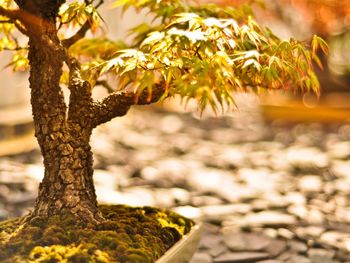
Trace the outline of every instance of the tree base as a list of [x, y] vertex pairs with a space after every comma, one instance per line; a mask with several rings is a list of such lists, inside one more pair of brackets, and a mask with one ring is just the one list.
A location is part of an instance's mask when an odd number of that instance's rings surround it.
[[37, 217], [27, 222], [21, 218], [0, 222], [0, 262], [83, 262], [153, 262], [162, 255], [185, 234], [189, 232], [194, 223], [190, 220], [171, 212], [149, 207], [135, 208], [118, 205], [116, 206], [100, 206], [101, 211], [106, 220], [96, 225], [89, 225], [82, 222], [77, 222], [74, 216], [68, 213], [46, 219]]

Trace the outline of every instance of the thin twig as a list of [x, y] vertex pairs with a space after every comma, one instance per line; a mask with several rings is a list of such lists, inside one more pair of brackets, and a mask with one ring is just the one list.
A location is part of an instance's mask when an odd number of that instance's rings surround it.
[[9, 51], [14, 51], [25, 50], [28, 48], [24, 47], [20, 47], [12, 48], [8, 48], [4, 47], [3, 49], [2, 47], [2, 50]]
[[27, 35], [28, 35], [28, 31], [25, 29], [26, 28], [22, 26], [18, 21], [14, 21], [14, 23], [16, 27], [22, 34]]
[[90, 28], [91, 28], [91, 24], [89, 20], [83, 24], [83, 25], [74, 35], [69, 38], [62, 41], [62, 45], [66, 48], [68, 49], [68, 48], [81, 39], [85, 37], [85, 35]]
[[9, 20], [0, 20], [0, 24], [14, 24], [17, 29], [22, 33], [26, 35], [28, 34], [27, 30], [16, 20], [12, 19], [7, 19]]

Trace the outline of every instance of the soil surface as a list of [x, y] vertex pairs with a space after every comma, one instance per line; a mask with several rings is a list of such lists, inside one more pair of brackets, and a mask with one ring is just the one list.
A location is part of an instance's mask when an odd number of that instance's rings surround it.
[[85, 225], [77, 221], [74, 215], [67, 213], [47, 219], [39, 217], [34, 217], [24, 223], [24, 218], [13, 219], [0, 223], [0, 242], [1, 246], [0, 261], [5, 263], [36, 262], [48, 263], [61, 262], [87, 262], [103, 263], [116, 262], [121, 263], [126, 262], [151, 263], [160, 257], [185, 234], [189, 232], [193, 224], [191, 220], [184, 218], [171, 211], [164, 211], [150, 207], [134, 208], [122, 205], [109, 206], [105, 205], [100, 207], [102, 214], [106, 220], [94, 226]]
[[[191, 111], [185, 112], [155, 108], [136, 108], [125, 118], [117, 119], [97, 129], [94, 134], [92, 143], [95, 156], [95, 181], [99, 203], [123, 203], [133, 205], [149, 205], [172, 209], [184, 215], [204, 222], [204, 232], [198, 249], [190, 263], [250, 262], [269, 263], [287, 262], [292, 263], [327, 263], [350, 262], [350, 124], [289, 124], [282, 120], [265, 122], [256, 106], [258, 102], [247, 95], [239, 99], [240, 112], [225, 115], [217, 118], [205, 113], [200, 119], [197, 113]], [[2, 219], [25, 214], [33, 205], [38, 185], [43, 173], [39, 150], [0, 159], [0, 215]]]

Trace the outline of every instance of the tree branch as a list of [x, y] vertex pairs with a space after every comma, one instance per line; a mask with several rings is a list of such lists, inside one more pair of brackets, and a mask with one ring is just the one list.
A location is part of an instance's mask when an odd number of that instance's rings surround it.
[[0, 6], [0, 15], [9, 18], [8, 20], [4, 20], [0, 21], [0, 23], [10, 23], [15, 25], [18, 30], [22, 33], [26, 35], [28, 35], [28, 33], [26, 29], [19, 23], [18, 24], [18, 20], [21, 21], [25, 20], [24, 19], [24, 12], [18, 9], [6, 9]]
[[88, 81], [83, 80], [80, 74], [81, 69], [80, 64], [77, 59], [72, 57], [68, 57], [66, 62], [70, 70], [69, 77], [69, 82], [68, 87], [70, 91], [69, 107], [68, 116], [68, 120], [75, 122], [78, 120], [81, 120], [81, 125], [85, 124], [87, 125], [90, 118], [89, 113], [93, 104], [93, 101], [91, 95], [91, 87]]
[[0, 16], [3, 16], [9, 18], [8, 22], [9, 22], [13, 23], [20, 32], [28, 36], [37, 34], [39, 33], [35, 31], [36, 26], [41, 26], [46, 23], [43, 19], [24, 10], [20, 9], [7, 9], [0, 6]]
[[27, 30], [24, 28], [26, 27], [24, 27], [19, 23], [17, 22], [19, 21], [14, 21], [14, 24], [19, 31], [23, 34], [28, 36], [29, 35]]
[[83, 25], [74, 35], [69, 38], [62, 41], [62, 45], [66, 48], [68, 49], [68, 48], [81, 39], [85, 37], [85, 35], [90, 28], [91, 28], [91, 25], [88, 19]]
[[165, 91], [165, 86], [163, 82], [154, 86], [152, 90], [152, 94], [149, 94], [148, 89], [144, 90], [141, 94], [130, 92], [115, 92], [110, 94], [106, 98], [99, 102], [95, 102], [92, 111], [92, 127], [95, 127], [101, 124], [109, 121], [116, 117], [123, 116], [126, 114], [132, 105], [145, 105], [154, 103], [159, 101], [160, 98], [164, 95]]
[[0, 20], [0, 24], [14, 24], [17, 29], [23, 34], [28, 35], [28, 33], [26, 29], [16, 20], [10, 19], [6, 20]]
[[1, 5], [0, 7], [0, 16], [4, 16], [12, 20], [18, 20], [16, 19], [20, 20], [21, 17], [20, 13], [22, 12], [18, 9], [9, 9], [3, 8]]
[[[9, 51], [18, 51], [28, 49], [27, 47], [22, 47], [8, 48], [4, 47], [3, 49], [2, 47], [2, 50]], [[7, 65], [12, 65], [12, 63], [11, 63]]]
[[96, 6], [95, 5], [95, 9], [98, 9], [104, 2], [104, 0], [100, 0]]

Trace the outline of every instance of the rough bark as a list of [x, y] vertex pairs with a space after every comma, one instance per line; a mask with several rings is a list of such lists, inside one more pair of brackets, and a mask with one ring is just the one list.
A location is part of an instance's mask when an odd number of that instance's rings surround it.
[[[81, 89], [86, 88], [86, 84], [82, 81], [72, 81], [70, 112], [75, 112], [75, 116], [81, 114], [78, 122], [73, 119], [67, 118], [67, 109], [62, 91], [59, 85], [63, 64], [67, 59], [67, 55], [58, 38], [55, 20], [59, 4], [54, 1], [36, 1], [23, 1], [19, 5], [22, 10], [36, 16], [38, 22], [27, 27], [29, 32], [29, 49], [31, 101], [36, 135], [44, 160], [45, 171], [44, 178], [39, 188], [39, 193], [32, 216], [41, 216], [48, 217], [60, 213], [64, 210], [68, 210], [82, 220], [88, 222], [95, 222], [101, 219], [97, 206], [96, 196], [93, 181], [93, 162], [91, 150], [89, 143], [92, 127], [83, 123], [87, 114], [82, 114], [82, 110], [88, 111], [87, 107], [77, 110], [89, 95], [89, 92], [81, 92]], [[73, 74], [72, 79], [77, 76]]]
[[[63, 1], [37, 0], [16, 0], [20, 10], [12, 10], [0, 9], [0, 14], [4, 14], [11, 19], [18, 20], [22, 23], [29, 38], [29, 50], [31, 101], [36, 136], [43, 156], [45, 169], [44, 177], [39, 187], [39, 193], [31, 217], [41, 216], [45, 217], [60, 214], [64, 211], [69, 211], [81, 220], [87, 223], [95, 223], [103, 220], [98, 210], [93, 179], [93, 161], [91, 149], [89, 142], [93, 128], [117, 116], [124, 116], [132, 104], [149, 104], [157, 101], [164, 92], [162, 85], [157, 85], [151, 97], [147, 92], [138, 95], [133, 93], [113, 93], [101, 102], [93, 102], [90, 84], [82, 79], [80, 75], [80, 64], [76, 59], [69, 57], [66, 46], [60, 40], [57, 35], [56, 21], [58, 9]], [[70, 91], [70, 98], [68, 108], [65, 102], [63, 93], [59, 84], [62, 73], [62, 69], [64, 62], [68, 65], [70, 73], [70, 79], [68, 87]]]
[[92, 109], [93, 112], [91, 121], [93, 128], [101, 124], [109, 121], [116, 117], [123, 116], [126, 114], [132, 105], [145, 105], [154, 103], [158, 101], [163, 95], [165, 91], [165, 86], [164, 82], [154, 86], [150, 95], [148, 90], [144, 90], [141, 94], [136, 94], [132, 92], [117, 92], [109, 94], [106, 98], [99, 102], [95, 102]]

